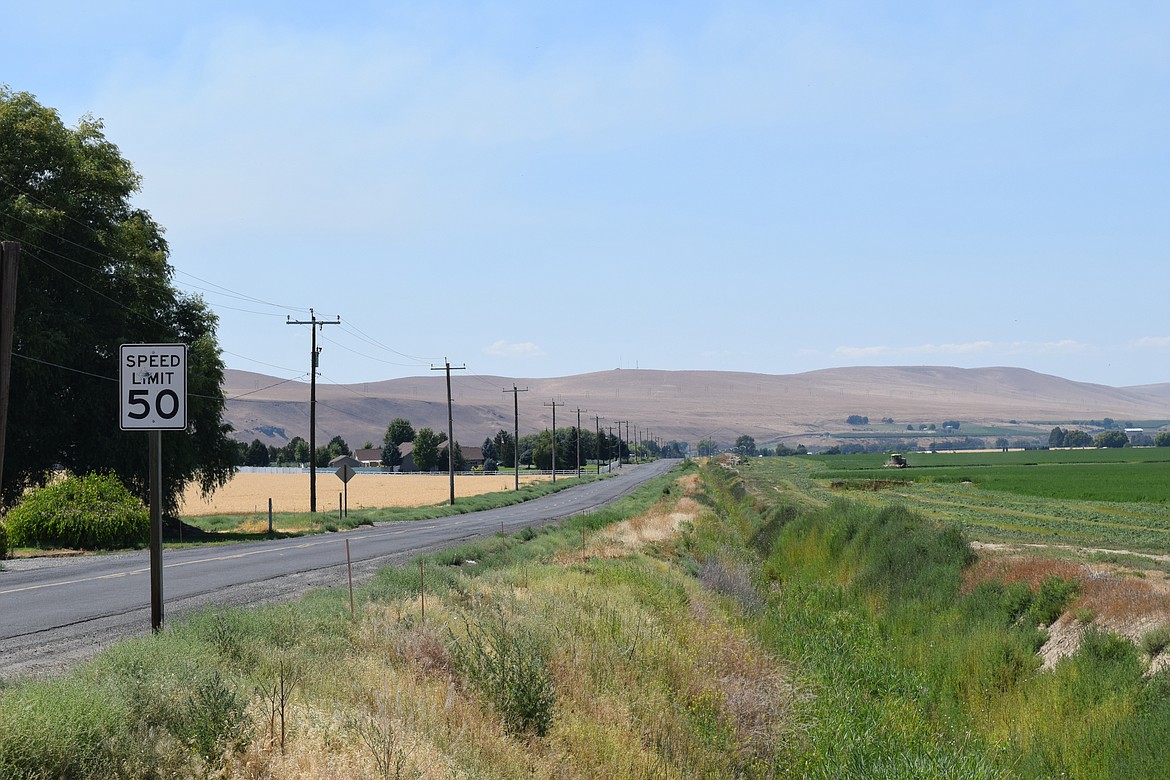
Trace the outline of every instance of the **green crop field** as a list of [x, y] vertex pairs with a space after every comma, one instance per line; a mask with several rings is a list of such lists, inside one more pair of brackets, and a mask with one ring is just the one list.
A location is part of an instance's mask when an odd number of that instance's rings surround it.
[[908, 469], [884, 469], [885, 456], [871, 455], [754, 459], [750, 468], [768, 472], [775, 485], [793, 488], [804, 500], [826, 504], [841, 496], [873, 505], [899, 503], [939, 522], [959, 522], [973, 540], [996, 542], [1024, 542], [1170, 553], [1170, 448], [927, 454], [910, 454]]
[[1047, 498], [1095, 501], [1170, 504], [1170, 448], [1161, 448], [1069, 450], [961, 453], [913, 453], [907, 456], [909, 467], [905, 469], [884, 469], [885, 457], [880, 455], [820, 456], [814, 459], [826, 468], [813, 474], [817, 479], [841, 480], [897, 480], [918, 483], [953, 483], [970, 482], [981, 489]]

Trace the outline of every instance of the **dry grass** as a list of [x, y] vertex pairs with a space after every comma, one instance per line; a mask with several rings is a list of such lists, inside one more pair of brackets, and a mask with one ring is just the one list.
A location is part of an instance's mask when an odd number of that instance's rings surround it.
[[[185, 492], [180, 507], [181, 515], [188, 516], [231, 514], [266, 513], [270, 497], [275, 512], [309, 512], [309, 474], [281, 474], [239, 473], [207, 500], [202, 497], [197, 486], [191, 484]], [[449, 498], [450, 484], [448, 474], [358, 474], [348, 484], [348, 505], [350, 509], [424, 506], [442, 503]], [[516, 482], [513, 475], [483, 474], [479, 475], [457, 475], [455, 479], [456, 496], [465, 496], [512, 490]], [[320, 469], [317, 475], [318, 508], [335, 508], [338, 496], [346, 487], [331, 469]], [[526, 484], [548, 478], [534, 475], [520, 475], [521, 484]], [[266, 530], [266, 525], [253, 530]]]
[[[1119, 634], [1140, 645], [1143, 635], [1153, 628], [1170, 625], [1170, 580], [1160, 572], [1134, 572], [1112, 564], [1078, 563], [1073, 561], [1005, 553], [994, 554], [985, 547], [979, 559], [965, 574], [965, 592], [984, 581], [997, 580], [1007, 583], [1025, 582], [1034, 589], [1048, 577], [1054, 576], [1079, 582], [1079, 594], [1063, 615], [1049, 627], [1049, 639], [1040, 651], [1046, 668], [1050, 668], [1061, 659], [1075, 653], [1085, 631], [1090, 626]], [[1153, 664], [1154, 670], [1170, 663], [1164, 652]]]
[[682, 489], [683, 494], [672, 507], [667, 506], [668, 502], [661, 502], [648, 512], [608, 527], [602, 532], [588, 539], [583, 548], [560, 551], [554, 560], [561, 565], [569, 565], [593, 558], [615, 559], [624, 557], [648, 545], [664, 542], [674, 537], [684, 523], [693, 523], [703, 510], [702, 506], [690, 497], [701, 490], [701, 481], [698, 474], [688, 474], [677, 481], [676, 486]]

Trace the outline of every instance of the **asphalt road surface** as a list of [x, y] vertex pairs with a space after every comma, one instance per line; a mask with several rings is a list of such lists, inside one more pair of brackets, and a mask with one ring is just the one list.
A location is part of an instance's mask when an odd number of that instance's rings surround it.
[[[165, 619], [211, 604], [250, 605], [291, 599], [313, 588], [345, 585], [347, 539], [356, 582], [386, 565], [402, 563], [419, 554], [499, 533], [514, 533], [528, 526], [539, 526], [599, 508], [633, 491], [638, 485], [672, 468], [678, 460], [661, 460], [649, 464], [624, 466], [614, 477], [573, 488], [513, 506], [433, 520], [385, 523], [341, 533], [219, 546], [163, 551], [163, 598]], [[0, 677], [54, 673], [124, 637], [150, 633], [150, 562], [148, 550], [127, 553], [69, 558], [5, 561], [0, 576]]]

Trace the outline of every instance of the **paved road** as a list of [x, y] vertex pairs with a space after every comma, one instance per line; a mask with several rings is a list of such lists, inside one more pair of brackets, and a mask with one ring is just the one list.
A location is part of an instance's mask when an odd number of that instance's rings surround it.
[[[596, 509], [627, 494], [643, 482], [672, 468], [678, 461], [665, 460], [643, 465], [623, 467], [616, 476], [509, 507], [426, 521], [386, 523], [342, 533], [223, 546], [163, 551], [165, 617], [210, 604], [255, 604], [289, 599], [315, 587], [342, 585], [346, 580], [346, 539], [349, 543], [355, 578], [362, 579], [386, 564], [403, 562], [418, 554], [504, 531], [510, 533]], [[92, 654], [123, 636], [150, 633], [150, 583], [148, 551], [76, 558], [7, 561], [0, 575], [0, 677], [53, 671]]]

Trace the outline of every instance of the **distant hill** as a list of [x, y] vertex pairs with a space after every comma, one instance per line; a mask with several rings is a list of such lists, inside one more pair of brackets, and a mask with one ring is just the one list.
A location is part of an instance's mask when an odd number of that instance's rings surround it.
[[[603, 429], [620, 419], [663, 439], [696, 442], [704, 437], [728, 444], [741, 434], [751, 435], [761, 447], [778, 441], [818, 443], [850, 430], [844, 419], [856, 413], [876, 421], [891, 417], [897, 425], [938, 423], [947, 420], [1000, 425], [1015, 420], [1023, 433], [1072, 421], [1111, 418], [1120, 421], [1170, 419], [1170, 384], [1122, 388], [1077, 382], [1018, 368], [965, 368], [917, 366], [836, 368], [789, 375], [709, 371], [614, 370], [563, 377], [521, 379], [453, 373], [455, 438], [472, 447], [502, 428], [513, 430], [513, 384], [528, 391], [519, 395], [521, 436], [551, 425], [551, 401], [557, 401], [557, 427], [575, 425], [580, 407], [582, 427], [593, 428], [598, 415]], [[351, 385], [318, 384], [317, 437], [319, 446], [339, 434], [355, 449], [368, 440], [378, 445], [391, 418], [404, 417], [417, 427], [447, 430], [445, 378], [438, 374]], [[308, 383], [228, 369], [224, 384], [228, 418], [238, 439], [279, 445], [298, 435], [308, 439]]]

